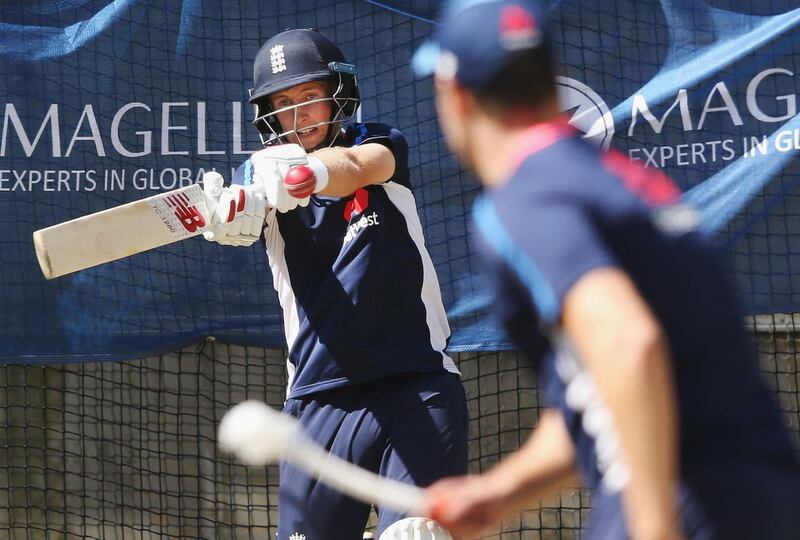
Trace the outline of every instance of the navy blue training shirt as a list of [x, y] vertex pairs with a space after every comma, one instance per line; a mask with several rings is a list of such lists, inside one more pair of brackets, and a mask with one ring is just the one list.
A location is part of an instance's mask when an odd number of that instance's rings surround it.
[[[309, 205], [284, 213], [269, 210], [264, 235], [274, 283], [284, 314], [285, 333], [288, 346], [289, 397], [294, 398], [320, 391], [351, 385], [399, 373], [448, 371], [458, 373], [453, 361], [444, 351], [450, 332], [434, 267], [426, 248], [409, 178], [407, 142], [399, 131], [386, 125], [357, 123], [347, 127], [340, 138], [340, 145], [347, 147], [368, 143], [382, 144], [392, 150], [395, 160], [395, 173], [387, 182], [358, 189], [352, 196], [337, 198], [313, 195]], [[236, 170], [233, 183], [251, 184], [252, 168], [245, 163]]]
[[698, 213], [680, 202], [678, 190], [660, 172], [641, 169], [618, 152], [604, 153], [585, 142], [565, 123], [537, 125], [526, 134], [513, 174], [501, 187], [487, 190], [476, 203], [473, 217], [479, 242], [496, 295], [495, 305], [511, 337], [529, 357], [539, 360], [540, 382], [551, 405], [561, 410], [578, 451], [579, 466], [589, 487], [604, 487], [610, 492], [619, 491], [627, 482], [628, 472], [618, 455], [618, 441], [592, 381], [558, 327], [565, 295], [581, 277], [596, 268], [613, 267], [625, 270], [662, 325], [672, 353], [679, 406], [681, 459], [684, 476], [701, 471], [703, 463], [769, 463], [797, 467], [789, 438], [772, 396], [762, 381], [744, 325], [743, 314], [709, 239], [697, 232]]

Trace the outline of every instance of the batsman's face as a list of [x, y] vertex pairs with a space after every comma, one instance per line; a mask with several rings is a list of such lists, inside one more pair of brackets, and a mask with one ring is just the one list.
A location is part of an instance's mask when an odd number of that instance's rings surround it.
[[321, 81], [314, 81], [298, 85], [271, 95], [270, 100], [273, 110], [277, 111], [277, 117], [284, 132], [293, 131], [289, 136], [290, 142], [298, 144], [307, 149], [312, 149], [322, 144], [327, 133], [332, 111], [331, 101], [328, 94], [328, 85]]

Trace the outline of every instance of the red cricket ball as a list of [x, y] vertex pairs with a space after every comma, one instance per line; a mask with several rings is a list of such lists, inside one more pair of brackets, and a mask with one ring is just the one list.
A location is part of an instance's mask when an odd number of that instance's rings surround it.
[[283, 180], [286, 188], [290, 195], [296, 198], [302, 199], [308, 197], [313, 193], [316, 186], [316, 179], [311, 168], [305, 165], [298, 165], [290, 168], [285, 175]]

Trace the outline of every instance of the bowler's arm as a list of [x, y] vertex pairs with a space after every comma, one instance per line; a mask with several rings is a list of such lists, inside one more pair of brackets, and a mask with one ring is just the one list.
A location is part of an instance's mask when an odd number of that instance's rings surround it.
[[541, 416], [537, 427], [520, 449], [506, 458], [487, 474], [488, 479], [493, 482], [504, 496], [504, 503], [507, 512], [512, 513], [530, 507], [532, 501], [558, 493], [561, 489], [578, 483], [575, 448], [560, 412], [554, 409], [545, 409]]
[[676, 538], [678, 515], [675, 499], [678, 475], [678, 416], [668, 343], [659, 323], [627, 275], [617, 268], [599, 268], [584, 275], [567, 292], [562, 313], [562, 326], [570, 337], [611, 413], [625, 462], [630, 472], [630, 481], [624, 492], [624, 504], [632, 537], [638, 539], [655, 539]]
[[435, 483], [427, 489], [427, 515], [438, 521], [450, 531], [455, 538], [472, 538], [480, 536], [486, 529], [498, 524], [504, 517], [538, 504], [538, 499], [557, 493], [560, 489], [576, 482], [575, 449], [559, 411], [547, 409], [541, 416], [538, 426], [522, 447], [506, 458], [484, 475], [446, 478]]

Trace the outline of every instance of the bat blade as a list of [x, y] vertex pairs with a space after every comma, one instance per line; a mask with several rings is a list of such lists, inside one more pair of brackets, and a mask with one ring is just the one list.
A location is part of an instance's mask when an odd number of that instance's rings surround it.
[[35, 231], [33, 239], [39, 264], [45, 277], [50, 279], [119, 259], [201, 234], [206, 228], [211, 217], [201, 185], [191, 185], [182, 188], [125, 204]]

